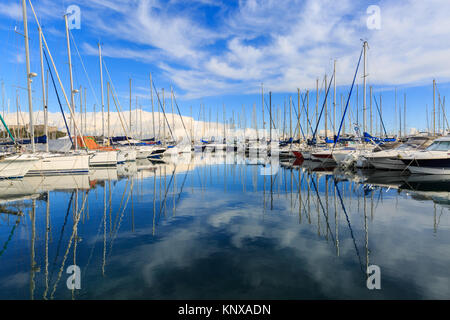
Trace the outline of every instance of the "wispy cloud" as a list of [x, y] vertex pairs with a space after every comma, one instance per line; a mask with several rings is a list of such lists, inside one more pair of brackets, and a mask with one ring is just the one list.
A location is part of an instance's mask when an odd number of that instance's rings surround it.
[[6, 16], [17, 20], [22, 19], [22, 8], [18, 2], [13, 2], [9, 3], [0, 3], [0, 15]]
[[[450, 21], [446, 15], [450, 10], [450, 2], [443, 0], [390, 2], [383, 0], [377, 3], [381, 9], [381, 30], [369, 30], [366, 25], [368, 3], [363, 3], [346, 0], [337, 2], [329, 0], [296, 0], [286, 1], [264, 0], [241, 0], [232, 3], [208, 0], [196, 0], [187, 4], [178, 0], [124, 0], [119, 2], [108, 0], [80, 0], [78, 5], [82, 8], [83, 30], [88, 30], [89, 39], [100, 38], [104, 45], [105, 57], [132, 59], [153, 66], [157, 66], [169, 82], [176, 84], [186, 97], [210, 96], [226, 93], [252, 93], [257, 91], [262, 81], [273, 92], [291, 91], [297, 88], [313, 88], [316, 78], [331, 73], [333, 60], [337, 60], [337, 84], [345, 85], [350, 84], [361, 46], [361, 37], [369, 41], [368, 62], [368, 80], [371, 84], [394, 85], [415, 85], [427, 82], [434, 77], [442, 81], [450, 80], [450, 68], [447, 61], [450, 54], [447, 44], [450, 33]], [[38, 3], [40, 12], [47, 20], [57, 16], [65, 8], [44, 0]], [[0, 15], [20, 16], [20, 6], [16, 3], [0, 4]], [[85, 54], [96, 55], [97, 49], [94, 43], [87, 42], [82, 45]]]

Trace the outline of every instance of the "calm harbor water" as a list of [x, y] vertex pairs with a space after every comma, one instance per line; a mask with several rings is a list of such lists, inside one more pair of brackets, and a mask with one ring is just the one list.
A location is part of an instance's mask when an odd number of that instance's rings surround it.
[[[326, 168], [317, 168], [313, 162], [269, 164], [263, 159], [246, 159], [232, 154], [196, 155], [177, 162], [153, 163], [146, 160], [109, 169], [98, 169], [85, 176], [37, 177], [14, 181], [0, 181], [0, 299], [392, 299], [450, 299], [450, 240], [449, 225], [450, 181], [422, 176], [403, 176], [390, 172], [360, 172], [346, 173]], [[367, 265], [378, 265], [381, 272], [381, 290], [367, 290]], [[70, 264], [79, 266], [81, 273], [81, 290], [69, 290], [66, 284]]]

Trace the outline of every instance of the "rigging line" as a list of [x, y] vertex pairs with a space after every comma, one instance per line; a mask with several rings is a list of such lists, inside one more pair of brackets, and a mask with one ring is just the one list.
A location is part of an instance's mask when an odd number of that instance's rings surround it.
[[[316, 192], [318, 201], [322, 209], [322, 212], [325, 218], [327, 226], [327, 228], [329, 231], [331, 236], [334, 243], [336, 243], [334, 236], [329, 225], [328, 217], [329, 216], [325, 214], [325, 209], [321, 200], [319, 192], [312, 176], [310, 180], [311, 181], [313, 185]], [[317, 178], [317, 175], [316, 176]]]
[[177, 206], [179, 201], [179, 200], [183, 191], [183, 189], [187, 176], [188, 175], [191, 163], [191, 161], [188, 165], [188, 166], [183, 182], [181, 186], [181, 187], [176, 203]]
[[[302, 185], [302, 184], [304, 180], [303, 179], [300, 181], [300, 185], [299, 183], [296, 176], [294, 174], [293, 176], [294, 178], [298, 187], [298, 190], [301, 196], [302, 187], [301, 189]], [[306, 211], [306, 206], [303, 200], [302, 201], [302, 197], [300, 197], [299, 201], [299, 205], [303, 208], [303, 212], [304, 214], [307, 210]]]
[[20, 222], [20, 216], [19, 216], [14, 225], [9, 235], [7, 240], [4, 244], [2, 250], [0, 250], [0, 258], [2, 255], [6, 250], [8, 245], [14, 234], [15, 229], [16, 229]]
[[[325, 94], [323, 105], [318, 119], [316, 125], [316, 127], [313, 134], [312, 141], [314, 141], [317, 133], [318, 128], [323, 112], [325, 105], [327, 101], [328, 94], [332, 83], [333, 82], [334, 74], [333, 74], [330, 80], [327, 91], [326, 92], [326, 96]], [[325, 133], [325, 137], [327, 135], [326, 131]]]
[[100, 233], [100, 229], [102, 226], [105, 219], [105, 218], [103, 215], [102, 218], [100, 222], [96, 236], [94, 240], [90, 254], [87, 260], [86, 266], [84, 268], [83, 272], [84, 274], [87, 270], [90, 264], [97, 241], [98, 237]]
[[[153, 87], [155, 90], [158, 100], [160, 106], [163, 113], [165, 119], [167, 123], [167, 125], [173, 140], [175, 140], [175, 139], [173, 135], [172, 130], [171, 130], [169, 122], [166, 116], [164, 108], [162, 106], [159, 96], [158, 91], [157, 91], [153, 81], [153, 79], [152, 78], [152, 83]], [[165, 136], [164, 139], [166, 138]]]
[[376, 99], [375, 95], [373, 95], [374, 99], [377, 109], [380, 119], [385, 135], [386, 137], [387, 135], [387, 133], [385, 127], [384, 122], [382, 118], [380, 110]]
[[165, 195], [163, 200], [162, 203], [164, 205], [160, 206], [160, 210], [158, 214], [158, 222], [163, 208], [164, 207], [165, 209], [166, 205], [166, 202], [168, 190], [169, 190], [174, 176], [176, 170], [176, 166], [174, 166], [174, 169], [172, 173], [171, 178], [169, 182], [165, 191]]
[[54, 300], [54, 295], [55, 293], [61, 277], [67, 257], [72, 245], [72, 241], [74, 244], [74, 249], [75, 251], [76, 242], [78, 242], [77, 235], [78, 230], [77, 227], [82, 214], [84, 211], [87, 198], [87, 193], [88, 195], [89, 190], [87, 190], [84, 197], [81, 208], [76, 212], [75, 213], [75, 219], [73, 224], [72, 233], [69, 239], [68, 245], [65, 253], [63, 259], [59, 273], [52, 292], [50, 296], [50, 299]]
[[65, 227], [67, 223], [67, 219], [70, 212], [71, 207], [75, 191], [72, 191], [71, 197], [69, 201], [67, 209], [65, 219], [64, 217], [64, 222], [61, 230], [60, 239], [59, 237], [56, 253], [56, 255], [52, 265], [53, 265], [53, 267], [49, 278], [51, 282], [54, 270], [54, 266], [56, 266], [56, 262], [59, 255], [59, 252], [62, 239], [64, 232]]
[[336, 190], [340, 200], [341, 205], [343, 209], [349, 228], [354, 245], [359, 261], [361, 269], [361, 271], [365, 274], [364, 270], [363, 269], [361, 259], [358, 248], [357, 247], [353, 232], [348, 215], [346, 211], [345, 206], [338, 187], [336, 179], [334, 179], [335, 190]]
[[[334, 142], [333, 149], [333, 151], [339, 138], [342, 127], [348, 107], [351, 96], [358, 71], [362, 56], [364, 48], [362, 48], [361, 51], [358, 62], [357, 66], [352, 83], [349, 94], [347, 100], [345, 109], [343, 114], [342, 117], [338, 132], [336, 138]], [[330, 85], [331, 83], [333, 81], [330, 81]], [[351, 128], [348, 129], [351, 130]]]
[[[118, 95], [113, 83], [108, 69], [106, 65], [105, 59], [102, 59], [102, 61], [108, 76], [109, 81], [110, 79], [110, 84], [114, 92], [110, 92], [112, 93], [113, 101], [114, 99], [114, 95], [116, 96], [118, 105], [119, 105], [118, 111], [119, 113], [119, 118], [122, 122], [121, 114], [123, 113], [122, 108], [120, 102], [118, 98]], [[124, 129], [124, 131], [127, 127], [126, 124]], [[117, 110], [117, 105], [116, 108]], [[126, 131], [125, 134], [127, 133]], [[124, 122], [126, 123], [126, 121]], [[115, 101], [114, 102], [115, 104]]]
[[176, 100], [175, 94], [172, 88], [172, 92], [171, 92], [173, 96], [175, 104], [177, 108], [178, 112], [180, 116], [181, 121], [183, 125], [183, 127], [185, 130], [186, 134], [188, 138], [188, 139], [192, 140], [192, 137], [190, 137], [184, 123], [183, 118], [182, 116]]
[[265, 104], [268, 112], [269, 112], [269, 116], [270, 120], [269, 120], [272, 124], [273, 125], [273, 129], [277, 129], [276, 128], [272, 115], [271, 117], [270, 109], [267, 104], [267, 99], [264, 99]]
[[447, 125], [447, 129], [449, 129], [449, 125], [446, 114], [445, 109], [445, 97], [444, 95], [443, 100], [441, 103], [439, 103], [441, 107], [443, 114], [443, 116], [445, 120]]
[[[116, 98], [118, 103], [118, 99], [119, 98], [115, 97], [115, 96], [114, 92], [111, 92], [111, 95], [113, 99], [114, 104], [118, 113], [119, 118], [122, 128], [124, 131], [125, 136], [129, 145], [131, 146], [132, 145], [129, 139], [128, 134], [128, 133], [124, 124], [124, 120], [122, 119], [121, 112], [120, 113], [118, 106], [117, 108]], [[107, 138], [110, 139], [110, 137]]]
[[47, 64], [48, 70], [50, 74], [52, 82], [57, 98], [63, 118], [66, 128], [69, 138], [72, 144], [73, 144], [73, 141], [71, 136], [70, 131], [63, 109], [59, 95], [57, 89], [54, 79], [53, 74], [51, 70], [47, 56], [45, 50], [43, 50], [44, 56]]
[[[296, 109], [298, 109], [297, 108], [294, 101], [292, 99], [292, 102], [294, 109], [295, 114], [297, 118], [297, 124], [294, 133], [294, 137], [296, 133], [298, 128], [300, 128], [302, 134], [304, 139], [306, 139], [305, 136], [303, 129], [300, 122], [300, 118]], [[304, 101], [303, 96], [302, 94], [301, 96], [303, 104], [304, 106]], [[292, 141], [291, 144], [292, 146]]]
[[306, 92], [303, 98], [303, 94], [302, 97], [302, 107], [306, 115], [307, 121], [307, 125], [308, 123], [311, 130], [312, 133], [313, 131], [310, 119], [306, 110], [305, 106], [306, 96]]
[[112, 229], [111, 228], [111, 233], [115, 233], [118, 223], [119, 216], [119, 212], [121, 212], [124, 199], [125, 199], [125, 194], [127, 194], [128, 187], [129, 185], [130, 179], [127, 179], [126, 185], [125, 186], [124, 191], [122, 195], [121, 201], [115, 217], [114, 219], [114, 223]]
[[133, 189], [134, 181], [131, 177], [130, 190], [128, 196], [123, 208], [122, 213], [119, 220], [116, 230], [113, 230], [114, 233], [110, 243], [110, 247], [107, 258], [108, 259], [112, 252], [113, 244], [115, 239], [116, 239], [118, 231], [119, 231], [124, 214], [128, 204], [129, 200], [132, 195]]
[[69, 29], [69, 33], [71, 37], [73, 43], [75, 47], [77, 53], [82, 65], [84, 72], [86, 76], [91, 90], [94, 96], [97, 105], [99, 105], [99, 103], [91, 82], [90, 78], [85, 67], [83, 60], [80, 54], [77, 46], [73, 35], [71, 31]]

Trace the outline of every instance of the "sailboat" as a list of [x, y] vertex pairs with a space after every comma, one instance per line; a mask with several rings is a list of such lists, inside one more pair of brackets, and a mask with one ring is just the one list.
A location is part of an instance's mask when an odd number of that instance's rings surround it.
[[0, 152], [0, 179], [12, 179], [23, 178], [27, 174], [34, 164], [38, 162], [40, 159], [34, 155], [26, 154], [19, 154], [4, 152]]
[[[88, 156], [84, 154], [73, 153], [57, 153], [49, 152], [49, 142], [45, 134], [45, 151], [41, 152], [36, 152], [36, 142], [34, 136], [32, 100], [31, 97], [31, 87], [28, 85], [30, 124], [30, 136], [31, 150], [34, 156], [40, 158], [33, 162], [31, 168], [27, 171], [27, 175], [40, 175], [71, 174], [88, 173], [89, 167]], [[47, 135], [48, 124], [46, 90], [44, 78], [44, 55], [59, 102], [59, 97], [54, 80], [46, 54], [43, 48], [43, 44], [45, 44], [49, 55], [51, 56], [49, 49], [46, 43], [44, 35], [34, 10], [32, 7], [35, 20], [38, 26], [39, 34], [40, 62], [41, 70], [42, 94], [44, 114], [44, 130]], [[26, 13], [26, 2], [22, 1], [25, 37], [25, 50], [27, 62], [27, 74], [30, 74], [28, 38], [28, 27]], [[67, 16], [65, 16], [66, 32], [69, 56], [69, 66], [71, 82], [71, 87], [73, 87], [72, 80], [70, 50], [67, 20]], [[63, 149], [67, 149], [67, 139], [57, 140], [54, 146], [58, 146]], [[56, 66], [53, 64], [55, 72], [57, 72]], [[30, 84], [30, 78], [28, 75], [28, 84]], [[74, 91], [72, 89], [72, 103]], [[70, 106], [68, 100], [66, 100], [67, 104]], [[64, 90], [60, 81], [62, 90]], [[61, 78], [57, 75], [58, 80]]]

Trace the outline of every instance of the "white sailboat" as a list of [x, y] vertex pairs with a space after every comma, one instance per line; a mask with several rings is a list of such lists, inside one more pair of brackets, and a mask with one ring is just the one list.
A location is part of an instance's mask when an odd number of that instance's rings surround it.
[[117, 166], [118, 160], [118, 152], [114, 150], [90, 150], [89, 152], [88, 150], [89, 160], [89, 166], [92, 167], [102, 167]]
[[62, 175], [85, 174], [89, 174], [89, 162], [90, 156], [86, 154], [70, 154], [44, 153], [35, 153], [35, 155], [38, 155], [40, 159], [34, 162], [29, 170], [25, 176], [48, 175]]
[[12, 179], [23, 178], [28, 172], [32, 167], [32, 166], [40, 160], [38, 157], [32, 155], [26, 154], [16, 154], [4, 153], [0, 155], [0, 179]]

